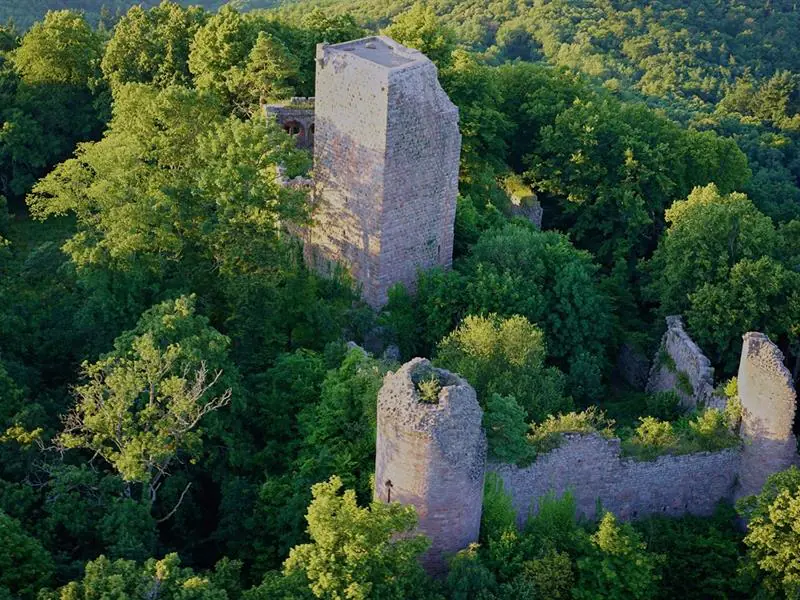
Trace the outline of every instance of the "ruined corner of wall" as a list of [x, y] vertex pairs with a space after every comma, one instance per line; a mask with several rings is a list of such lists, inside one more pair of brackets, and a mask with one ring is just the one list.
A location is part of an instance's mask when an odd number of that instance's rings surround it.
[[742, 408], [741, 435], [744, 441], [737, 493], [737, 497], [758, 493], [769, 475], [787, 468], [797, 462], [797, 441], [793, 431], [796, 409], [796, 394], [791, 375], [784, 363], [784, 356], [780, 350], [766, 335], [756, 332], [749, 332], [744, 335], [738, 375], [738, 390]]
[[646, 391], [650, 393], [673, 391], [677, 394], [683, 406], [687, 408], [693, 408], [699, 405], [706, 404], [712, 399], [714, 391], [714, 371], [710, 361], [685, 330], [681, 315], [666, 316], [667, 328], [654, 358], [647, 381]]

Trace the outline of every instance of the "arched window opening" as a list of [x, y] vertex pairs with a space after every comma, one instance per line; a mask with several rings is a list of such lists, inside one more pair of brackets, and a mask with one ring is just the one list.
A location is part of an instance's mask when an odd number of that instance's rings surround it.
[[303, 127], [299, 122], [295, 121], [289, 121], [284, 124], [283, 128], [289, 135], [301, 137], [303, 136]]

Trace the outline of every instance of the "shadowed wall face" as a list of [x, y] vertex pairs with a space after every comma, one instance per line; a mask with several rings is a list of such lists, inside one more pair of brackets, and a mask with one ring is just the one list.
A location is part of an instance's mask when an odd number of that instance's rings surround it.
[[710, 361], [686, 332], [681, 316], [667, 316], [666, 320], [667, 328], [653, 362], [646, 388], [649, 393], [668, 391], [676, 391], [683, 406], [691, 409], [701, 405], [714, 405], [720, 408], [725, 408], [713, 397], [714, 387], [714, 371]]
[[390, 286], [399, 282], [413, 292], [418, 271], [451, 264], [461, 138], [458, 129], [458, 112], [438, 83], [436, 67], [429, 59], [382, 36], [317, 48], [314, 163], [315, 182], [314, 221], [306, 242], [306, 261], [325, 274], [333, 263], [342, 263], [361, 286], [364, 299], [376, 309], [386, 303]]

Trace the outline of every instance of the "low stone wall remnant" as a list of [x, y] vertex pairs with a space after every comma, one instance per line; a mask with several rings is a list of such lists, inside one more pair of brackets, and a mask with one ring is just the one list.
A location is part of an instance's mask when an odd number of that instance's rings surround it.
[[520, 527], [537, 507], [539, 499], [550, 493], [560, 496], [569, 491], [575, 498], [578, 516], [595, 519], [598, 506], [625, 521], [657, 514], [671, 516], [693, 515], [710, 516], [718, 502], [732, 497], [740, 460], [738, 449], [682, 455], [663, 455], [652, 461], [642, 461], [621, 457], [620, 439], [606, 439], [598, 434], [565, 434], [563, 444], [558, 448], [540, 456], [529, 466], [523, 468], [506, 464], [490, 464], [489, 469], [501, 478], [507, 493], [511, 496]]

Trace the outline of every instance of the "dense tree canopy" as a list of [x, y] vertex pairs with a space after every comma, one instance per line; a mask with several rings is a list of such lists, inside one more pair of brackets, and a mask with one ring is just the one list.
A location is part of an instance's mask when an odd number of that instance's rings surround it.
[[[600, 510], [598, 522], [578, 521], [571, 496], [542, 498], [522, 529], [501, 481], [488, 476], [480, 540], [451, 558], [447, 578], [431, 580], [418, 565], [429, 541], [413, 534], [413, 508], [373, 502], [378, 389], [395, 360], [423, 356], [465, 377], [477, 390], [492, 460], [524, 464], [556, 444], [562, 432], [612, 432], [607, 413], [634, 459], [731, 446], [735, 421], [716, 409], [686, 415], [672, 393], [651, 395], [627, 386], [616, 363], [620, 351], [653, 357], [666, 315], [679, 313], [722, 379], [735, 372], [743, 332], [761, 330], [780, 346], [796, 381], [800, 375], [800, 62], [797, 46], [798, 7], [786, 2], [686, 2], [445, 0], [296, 0], [272, 11], [273, 0], [135, 3], [120, 0], [68, 2], [6, 0], [0, 7], [0, 600], [123, 598], [245, 600], [336, 598], [512, 599], [797, 597], [797, 470], [781, 473], [740, 507], [751, 528], [741, 533], [729, 505], [710, 518], [650, 519], [627, 524]], [[382, 32], [427, 54], [437, 65], [440, 83], [458, 108], [462, 141], [453, 268], [420, 272], [414, 292], [397, 285], [381, 312], [366, 307], [345, 268], [326, 278], [305, 268], [301, 233], [315, 218], [306, 192], [279, 184], [279, 165], [290, 176], [309, 174], [312, 158], [263, 114], [259, 104], [314, 94], [315, 47]], [[536, 204], [544, 211], [541, 228], [529, 219]], [[735, 381], [724, 388], [735, 408]]]

